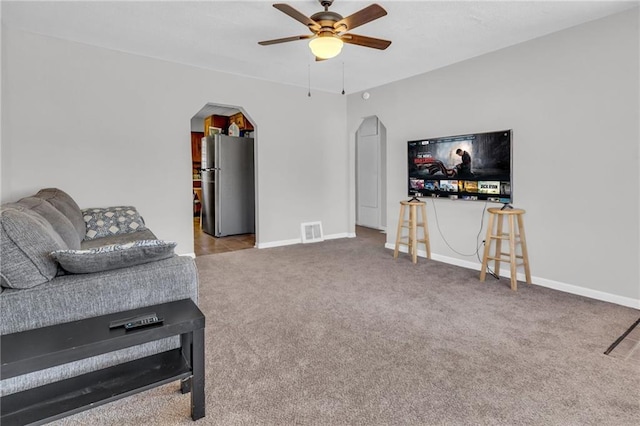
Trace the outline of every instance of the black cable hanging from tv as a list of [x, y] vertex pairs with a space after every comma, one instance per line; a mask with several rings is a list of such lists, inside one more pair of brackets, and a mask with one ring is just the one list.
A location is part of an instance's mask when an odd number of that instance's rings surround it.
[[604, 353], [605, 355], [609, 355], [618, 345], [618, 344], [626, 338], [628, 334], [630, 334], [635, 327], [637, 327], [640, 323], [640, 318], [634, 322], [628, 329], [611, 344]]

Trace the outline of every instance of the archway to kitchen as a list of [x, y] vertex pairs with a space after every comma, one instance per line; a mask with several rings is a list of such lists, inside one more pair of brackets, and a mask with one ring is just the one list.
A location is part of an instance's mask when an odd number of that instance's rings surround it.
[[191, 119], [191, 130], [190, 147], [192, 156], [194, 253], [199, 256], [245, 249], [254, 247], [256, 242], [257, 192], [256, 178], [255, 131], [254, 122], [242, 107], [212, 103], [206, 103]]

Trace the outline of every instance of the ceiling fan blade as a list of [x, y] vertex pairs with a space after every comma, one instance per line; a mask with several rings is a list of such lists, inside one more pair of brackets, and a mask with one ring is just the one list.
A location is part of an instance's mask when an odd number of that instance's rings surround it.
[[377, 4], [373, 4], [342, 19], [334, 24], [334, 29], [339, 32], [345, 32], [351, 30], [369, 22], [387, 15], [387, 11]]
[[318, 31], [321, 27], [318, 23], [308, 17], [297, 10], [291, 6], [287, 4], [281, 3], [277, 3], [272, 6], [296, 20], [307, 26], [310, 30], [314, 31]]
[[300, 36], [295, 36], [282, 38], [263, 41], [257, 43], [264, 46], [281, 43], [300, 40], [307, 39], [308, 39], [315, 36], [313, 35], [298, 35]]
[[370, 37], [364, 36], [348, 33], [349, 34], [344, 34], [340, 37], [344, 43], [348, 43], [382, 50], [386, 49], [391, 43], [391, 41]]
[[321, 58], [316, 56], [315, 59], [316, 62], [328, 60], [325, 58]]

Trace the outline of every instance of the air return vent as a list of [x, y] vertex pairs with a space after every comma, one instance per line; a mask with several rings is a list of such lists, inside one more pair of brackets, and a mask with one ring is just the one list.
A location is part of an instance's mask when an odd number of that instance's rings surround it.
[[324, 240], [321, 222], [310, 222], [306, 223], [302, 223], [301, 226], [302, 242], [305, 243], [319, 242]]

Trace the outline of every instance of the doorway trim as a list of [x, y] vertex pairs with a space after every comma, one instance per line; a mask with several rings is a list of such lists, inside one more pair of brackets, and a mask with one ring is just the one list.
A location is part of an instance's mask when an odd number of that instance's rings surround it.
[[370, 116], [363, 119], [356, 133], [355, 161], [356, 177], [356, 225], [387, 231], [386, 230], [386, 129], [377, 116]]
[[[357, 160], [356, 154], [357, 136], [358, 130], [364, 121], [369, 117], [376, 117], [380, 123], [385, 123], [379, 115], [373, 114], [372, 115], [360, 117], [360, 119], [353, 122], [348, 131], [349, 139], [349, 150], [350, 166], [349, 175], [350, 179], [349, 186], [349, 220], [348, 218], [349, 230], [348, 237], [356, 237], [356, 202]], [[381, 202], [385, 210], [385, 216], [381, 227], [386, 230], [388, 218], [387, 216], [388, 208], [388, 204], [386, 194], [388, 194], [388, 176], [386, 176], [386, 171], [388, 168], [388, 145], [386, 142], [388, 136], [385, 128], [384, 136], [385, 142], [384, 147], [380, 149], [381, 157], [381, 163], [385, 171], [385, 177], [382, 181], [381, 186], [384, 190], [385, 197]]]

